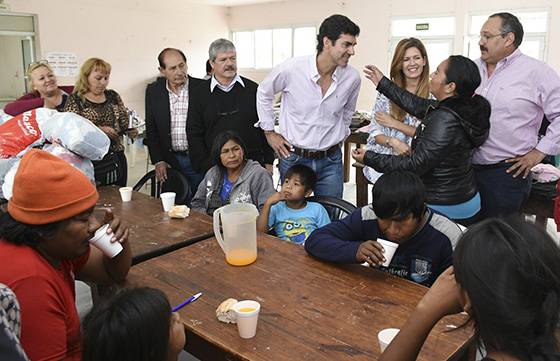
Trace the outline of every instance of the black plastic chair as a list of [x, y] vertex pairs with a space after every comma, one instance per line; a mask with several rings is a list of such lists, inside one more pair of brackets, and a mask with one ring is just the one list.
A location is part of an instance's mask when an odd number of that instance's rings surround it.
[[127, 159], [124, 152], [117, 152], [109, 151], [101, 161], [93, 161], [94, 171], [94, 176], [97, 186], [117, 185], [123, 187], [127, 185], [128, 169]]
[[190, 194], [190, 188], [186, 177], [178, 171], [169, 167], [167, 170], [167, 180], [164, 182], [157, 182], [155, 170], [153, 170], [144, 175], [133, 187], [134, 191], [138, 191], [150, 180], [150, 195], [153, 197], [159, 198], [160, 194], [166, 192], [176, 192], [175, 204], [185, 205]]
[[317, 202], [324, 206], [328, 214], [331, 221], [339, 220], [345, 217], [352, 212], [357, 209], [354, 205], [345, 200], [334, 197], [328, 196], [314, 196], [306, 198], [308, 201]]

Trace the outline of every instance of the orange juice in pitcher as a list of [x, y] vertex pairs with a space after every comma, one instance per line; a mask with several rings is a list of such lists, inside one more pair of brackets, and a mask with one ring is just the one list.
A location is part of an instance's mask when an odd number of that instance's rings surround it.
[[[256, 208], [253, 204], [237, 203], [224, 206], [215, 210], [213, 214], [214, 232], [217, 240], [226, 256], [226, 261], [230, 264], [236, 266], [243, 266], [253, 263], [257, 257], [256, 232], [256, 220], [258, 216], [258, 212]], [[221, 223], [223, 230], [223, 239], [220, 230]]]

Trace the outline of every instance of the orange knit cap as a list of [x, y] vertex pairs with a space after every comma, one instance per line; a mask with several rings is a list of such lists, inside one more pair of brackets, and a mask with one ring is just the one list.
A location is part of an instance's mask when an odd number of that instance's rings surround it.
[[14, 179], [13, 194], [8, 203], [8, 212], [16, 220], [25, 224], [38, 225], [51, 223], [67, 219], [79, 214], [94, 206], [99, 198], [95, 187], [81, 171], [75, 168], [65, 161], [42, 150], [31, 149], [22, 157]]

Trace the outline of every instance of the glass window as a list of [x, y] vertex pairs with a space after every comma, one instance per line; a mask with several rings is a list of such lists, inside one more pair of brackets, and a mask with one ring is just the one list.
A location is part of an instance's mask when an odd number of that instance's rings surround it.
[[237, 63], [238, 67], [243, 68], [254, 68], [255, 64], [255, 52], [254, 35], [253, 31], [245, 31], [241, 32], [233, 32], [233, 43], [235, 44], [237, 55]]
[[[504, 10], [512, 13], [518, 17], [523, 26], [525, 33], [532, 33], [536, 32], [540, 33], [544, 33], [547, 31], [548, 19], [548, 14], [546, 11], [532, 12], [515, 12], [515, 13], [510, 10]], [[491, 14], [499, 12], [500, 11], [489, 13], [481, 15], [475, 15], [471, 16], [470, 33], [474, 35], [478, 35], [483, 25]]]
[[[523, 53], [530, 56], [544, 61], [547, 40], [548, 18], [548, 11], [517, 12], [510, 10], [504, 10], [512, 13], [518, 17], [524, 28], [524, 37], [520, 49]], [[475, 59], [480, 57], [480, 49], [478, 44], [480, 31], [483, 25], [492, 13], [496, 13], [501, 11], [496, 11], [491, 13], [471, 15], [469, 26], [469, 34], [465, 43], [464, 51], [469, 58]]]
[[32, 16], [27, 16], [21, 15], [23, 16], [13, 15], [0, 15], [0, 31], [8, 31], [29, 32], [31, 33], [35, 31], [34, 26], [34, 20]]
[[237, 50], [238, 68], [266, 69], [271, 68], [292, 57], [306, 55], [314, 54], [316, 46], [316, 27], [299, 27], [297, 28], [288, 28], [266, 29], [243, 31], [237, 31], [232, 33], [232, 38]]
[[292, 28], [287, 28], [285, 29], [274, 29], [272, 33], [273, 43], [272, 41], [273, 55], [273, 66], [275, 66], [290, 58], [292, 54]]
[[315, 27], [303, 27], [299, 28], [294, 28], [294, 44], [293, 55], [294, 57], [308, 55], [312, 55], [315, 53], [316, 45], [316, 36], [317, 36]]
[[441, 62], [449, 57], [452, 53], [453, 45], [452, 41], [432, 41], [428, 40], [423, 42], [427, 52], [430, 65], [430, 72], [435, 71], [437, 67]]
[[272, 65], [272, 30], [256, 30], [255, 33], [255, 68], [259, 69], [262, 68], [270, 68]]
[[391, 43], [391, 51], [389, 55], [389, 65], [391, 61], [396, 47], [399, 41], [404, 38], [413, 37], [420, 39], [425, 46], [430, 64], [430, 72], [433, 72], [441, 62], [452, 54], [455, 35], [455, 17], [424, 17], [422, 18], [394, 19], [391, 22], [391, 32], [392, 36]]

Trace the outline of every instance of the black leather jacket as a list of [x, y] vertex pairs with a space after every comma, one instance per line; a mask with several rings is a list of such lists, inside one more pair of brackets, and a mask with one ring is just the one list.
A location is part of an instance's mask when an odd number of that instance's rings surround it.
[[470, 98], [454, 96], [439, 102], [422, 98], [401, 89], [388, 79], [384, 77], [378, 85], [377, 89], [411, 115], [423, 120], [417, 129], [412, 141], [410, 156], [381, 155], [368, 150], [365, 155], [364, 163], [379, 172], [387, 172], [398, 169], [411, 171], [419, 175], [426, 187], [427, 203], [442, 205], [452, 205], [464, 202], [472, 198], [478, 192], [471, 162], [473, 150], [484, 142], [488, 136], [489, 128], [490, 106], [479, 97]]

